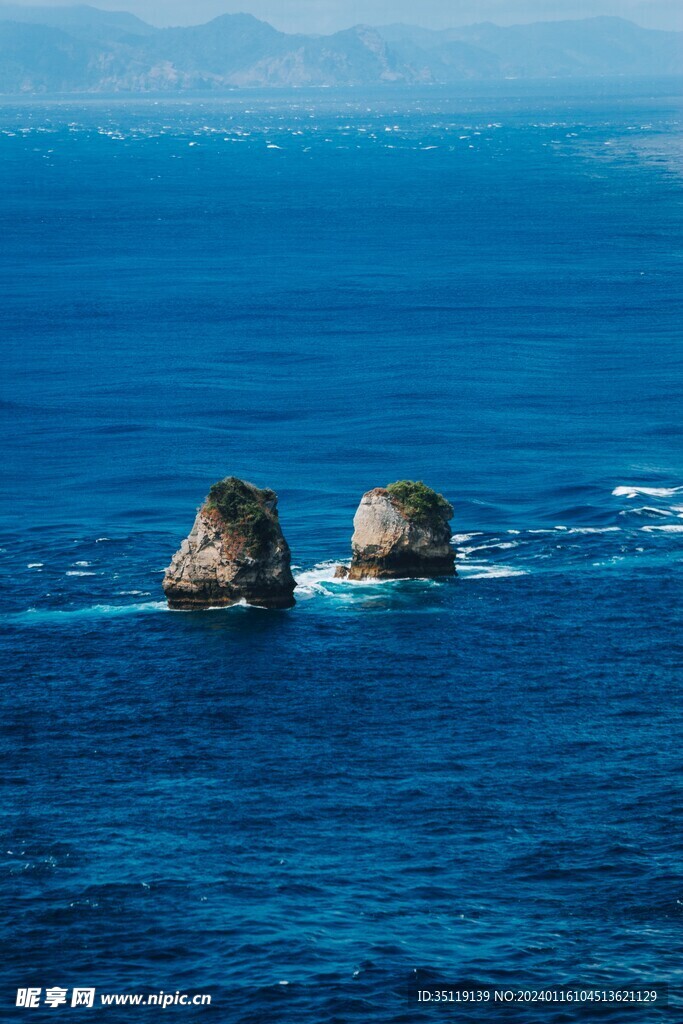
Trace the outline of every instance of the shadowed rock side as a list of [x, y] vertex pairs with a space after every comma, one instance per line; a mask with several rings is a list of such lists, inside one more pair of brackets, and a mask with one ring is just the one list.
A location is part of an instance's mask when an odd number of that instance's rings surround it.
[[243, 600], [265, 608], [289, 608], [295, 604], [293, 593], [296, 585], [290, 569], [290, 550], [280, 527], [277, 509], [277, 496], [273, 490], [258, 488], [234, 476], [212, 485], [207, 499], [198, 512], [192, 530], [174, 557], [164, 577], [163, 586], [170, 608], [186, 610], [231, 605]]
[[354, 533], [352, 539], [352, 560], [350, 568], [339, 566], [336, 576], [355, 580], [373, 578], [437, 577], [455, 575], [455, 554], [450, 545], [451, 532], [449, 522], [453, 512], [452, 506], [440, 495], [420, 482], [401, 481], [384, 488], [376, 488], [363, 495], [354, 519]]

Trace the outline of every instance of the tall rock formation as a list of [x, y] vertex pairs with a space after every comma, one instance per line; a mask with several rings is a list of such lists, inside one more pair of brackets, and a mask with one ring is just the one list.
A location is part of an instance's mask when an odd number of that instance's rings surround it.
[[450, 545], [451, 532], [449, 522], [453, 514], [453, 508], [445, 498], [421, 482], [400, 481], [385, 488], [376, 488], [364, 494], [354, 518], [354, 533], [352, 539], [352, 560], [350, 568], [340, 567], [336, 575], [354, 580], [377, 578], [434, 577], [455, 575], [455, 554]]
[[293, 593], [296, 585], [290, 569], [290, 550], [281, 530], [277, 508], [277, 495], [271, 489], [261, 489], [235, 477], [228, 477], [212, 486], [206, 500], [198, 512], [192, 529], [166, 571], [163, 586], [170, 608], [186, 610], [231, 605], [243, 600], [265, 608], [289, 608], [295, 604]]

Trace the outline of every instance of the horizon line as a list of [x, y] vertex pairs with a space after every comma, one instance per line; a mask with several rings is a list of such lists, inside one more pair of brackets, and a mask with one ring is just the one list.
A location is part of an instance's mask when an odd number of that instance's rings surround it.
[[13, 20], [2, 18], [2, 8], [9, 7], [38, 11], [56, 11], [74, 10], [95, 11], [107, 15], [127, 15], [147, 27], [160, 31], [171, 29], [184, 29], [207, 26], [223, 19], [245, 17], [267, 26], [284, 35], [323, 38], [359, 28], [380, 29], [396, 26], [418, 29], [425, 32], [437, 34], [448, 31], [485, 26], [493, 26], [502, 30], [539, 25], [555, 25], [602, 21], [620, 22], [631, 24], [644, 31], [672, 34], [681, 34], [682, 30], [674, 28], [653, 28], [641, 25], [631, 18], [616, 14], [599, 14], [580, 17], [542, 18], [505, 24], [489, 19], [456, 23], [437, 28], [418, 23], [397, 20], [384, 22], [351, 22], [345, 27], [326, 32], [281, 29], [265, 18], [260, 17], [247, 10], [227, 11], [202, 21], [159, 25], [124, 7], [107, 8], [91, 3], [61, 3], [57, 4], [35, 3], [28, 4], [13, 2], [5, 3], [0, 0], [0, 20]]

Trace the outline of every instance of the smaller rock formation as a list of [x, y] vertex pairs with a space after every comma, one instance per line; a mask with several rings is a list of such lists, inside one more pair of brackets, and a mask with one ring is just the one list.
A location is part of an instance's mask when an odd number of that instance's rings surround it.
[[451, 532], [449, 522], [453, 514], [453, 508], [445, 498], [421, 482], [400, 481], [383, 488], [376, 488], [364, 494], [354, 518], [354, 533], [352, 539], [352, 560], [350, 568], [339, 566], [336, 577], [354, 580], [451, 576], [455, 574], [455, 554], [450, 545]]
[[235, 477], [228, 477], [212, 486], [206, 500], [198, 512], [192, 529], [166, 571], [163, 586], [170, 608], [186, 610], [231, 605], [243, 600], [267, 608], [289, 608], [295, 604], [293, 593], [296, 585], [290, 569], [290, 550], [281, 530], [277, 509], [277, 496], [273, 490], [259, 488]]

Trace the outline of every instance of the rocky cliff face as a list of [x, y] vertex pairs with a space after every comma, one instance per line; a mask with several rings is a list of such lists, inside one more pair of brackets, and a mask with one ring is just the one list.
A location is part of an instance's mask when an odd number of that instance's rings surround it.
[[174, 557], [164, 577], [163, 588], [171, 608], [188, 610], [231, 605], [243, 599], [252, 604], [268, 608], [289, 608], [295, 604], [293, 593], [296, 585], [290, 569], [290, 551], [279, 524], [276, 493], [271, 490], [262, 490], [235, 477], [230, 477], [212, 486], [207, 499], [197, 514], [192, 530]]
[[354, 533], [352, 539], [352, 560], [350, 569], [341, 566], [338, 575], [354, 580], [376, 578], [435, 577], [455, 574], [455, 554], [450, 545], [451, 530], [448, 524], [454, 510], [443, 497], [421, 483], [402, 481], [385, 488], [376, 488], [363, 495], [354, 519]]

